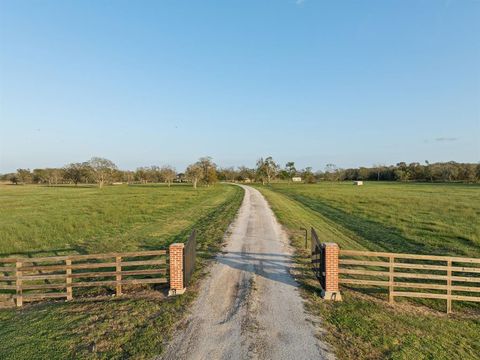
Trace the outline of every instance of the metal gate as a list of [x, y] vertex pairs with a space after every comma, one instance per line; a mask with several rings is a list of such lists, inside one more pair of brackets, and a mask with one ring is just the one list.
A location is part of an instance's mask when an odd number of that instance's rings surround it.
[[183, 270], [184, 268], [184, 287], [186, 287], [190, 281], [195, 268], [196, 256], [196, 244], [197, 246], [196, 237], [196, 230], [193, 230], [188, 240], [185, 244], [183, 256], [184, 265]]
[[321, 244], [315, 231], [312, 227], [311, 229], [311, 256], [312, 268], [315, 274], [321, 285], [322, 289], [325, 289], [326, 284], [325, 277], [325, 247]]

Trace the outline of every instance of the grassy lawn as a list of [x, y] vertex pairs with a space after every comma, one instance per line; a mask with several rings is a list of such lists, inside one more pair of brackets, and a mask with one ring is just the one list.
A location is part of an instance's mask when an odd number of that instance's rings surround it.
[[318, 230], [321, 241], [332, 241], [347, 249], [362, 249], [397, 252], [480, 257], [480, 187], [476, 185], [438, 184], [367, 183], [364, 187], [356, 187], [348, 183], [322, 183], [317, 185], [287, 184], [274, 184], [268, 187], [256, 186], [268, 200], [279, 219], [291, 233], [292, 241], [297, 250], [297, 279], [302, 283], [310, 311], [320, 316], [327, 331], [326, 335], [340, 358], [388, 359], [477, 359], [480, 352], [480, 306], [475, 303], [453, 303], [454, 314], [447, 316], [445, 312], [445, 300], [428, 300], [398, 299], [394, 306], [389, 306], [386, 300], [386, 289], [342, 287], [343, 303], [324, 302], [320, 298], [318, 283], [310, 270], [308, 252], [304, 247], [304, 239], [299, 229], [312, 226]]
[[[227, 229], [243, 198], [243, 189], [233, 186], [221, 185], [195, 190], [191, 187], [179, 185], [169, 188], [162, 185], [130, 186], [117, 186], [100, 189], [93, 187], [60, 187], [8, 186], [0, 186], [0, 256], [19, 255], [25, 256], [156, 249], [161, 248], [175, 241], [185, 241], [191, 229], [196, 228], [198, 232], [199, 269], [193, 279], [200, 276], [210, 256], [216, 252]], [[0, 359], [58, 359], [81, 358], [95, 359], [148, 358], [160, 353], [163, 345], [171, 334], [173, 325], [180, 317], [196, 294], [195, 280], [189, 292], [179, 297], [167, 298], [161, 289], [154, 290], [150, 287], [143, 287], [120, 298], [114, 298], [102, 292], [101, 297], [77, 299], [72, 302], [45, 302], [26, 306], [20, 309], [0, 309]]]

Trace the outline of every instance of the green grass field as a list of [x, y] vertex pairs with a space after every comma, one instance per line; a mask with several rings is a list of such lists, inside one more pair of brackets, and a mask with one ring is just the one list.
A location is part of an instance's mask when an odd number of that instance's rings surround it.
[[[2, 185], [0, 192], [0, 257], [20, 255], [26, 256], [156, 249], [162, 248], [175, 241], [185, 241], [192, 228], [196, 228], [198, 235], [199, 270], [194, 278], [200, 275], [209, 257], [217, 251], [226, 230], [234, 217], [243, 198], [243, 190], [237, 186], [219, 185], [195, 190], [190, 186], [177, 185], [170, 188], [162, 185], [94, 187], [80, 187], [67, 186], [55, 187]], [[61, 359], [80, 358], [96, 359], [149, 358], [162, 352], [163, 343], [171, 336], [172, 327], [195, 296], [196, 290], [194, 281], [190, 291], [180, 297], [166, 298], [163, 291], [145, 288], [120, 298], [105, 296], [101, 298], [79, 298], [71, 302], [45, 302], [27, 306], [20, 309], [0, 309], [0, 359]]]
[[317, 230], [321, 241], [336, 242], [344, 249], [362, 249], [397, 252], [480, 257], [480, 189], [479, 185], [438, 184], [368, 183], [360, 188], [347, 183], [323, 183], [315, 185], [290, 184], [278, 184], [257, 187], [266, 197], [279, 219], [291, 233], [293, 245], [297, 248], [297, 278], [302, 284], [310, 311], [321, 317], [327, 330], [327, 336], [340, 358], [387, 359], [478, 359], [480, 352], [480, 306], [475, 303], [454, 303], [454, 313], [448, 317], [445, 313], [445, 300], [398, 300], [393, 307], [386, 304], [386, 289], [352, 289], [342, 288], [343, 302], [337, 304], [320, 300], [318, 283], [310, 270], [308, 252], [304, 247], [304, 239], [299, 229], [313, 227]]

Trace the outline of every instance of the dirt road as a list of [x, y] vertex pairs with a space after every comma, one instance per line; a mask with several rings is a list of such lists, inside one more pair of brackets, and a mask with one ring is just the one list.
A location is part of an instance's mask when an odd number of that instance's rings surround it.
[[263, 196], [257, 190], [244, 185], [245, 197], [237, 218], [234, 222], [223, 253], [218, 256], [209, 276], [203, 283], [198, 297], [187, 319], [186, 329], [178, 331], [162, 358], [169, 359], [334, 359], [333, 355], [328, 352], [326, 344], [319, 339], [308, 315], [303, 308], [303, 303], [298, 291], [297, 284], [289, 273], [291, 249], [288, 244], [288, 239]]

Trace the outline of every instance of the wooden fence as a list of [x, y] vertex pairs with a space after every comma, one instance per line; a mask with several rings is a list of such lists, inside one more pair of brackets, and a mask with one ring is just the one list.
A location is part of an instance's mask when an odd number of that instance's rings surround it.
[[447, 313], [452, 312], [452, 301], [465, 301], [480, 302], [480, 259], [476, 258], [470, 258], [379, 252], [346, 250], [340, 249], [339, 265], [340, 284], [357, 285], [366, 285], [384, 287], [388, 288], [390, 304], [394, 302], [395, 297], [411, 297], [420, 298], [443, 299], [447, 301]]
[[15, 301], [17, 306], [22, 306], [24, 302], [53, 298], [64, 298], [68, 300], [74, 299], [74, 288], [101, 287], [105, 286], [114, 288], [117, 295], [122, 295], [122, 285], [143, 284], [158, 284], [167, 283], [166, 250], [82, 255], [75, 255], [29, 258], [0, 258], [0, 303], [11, 303]]

